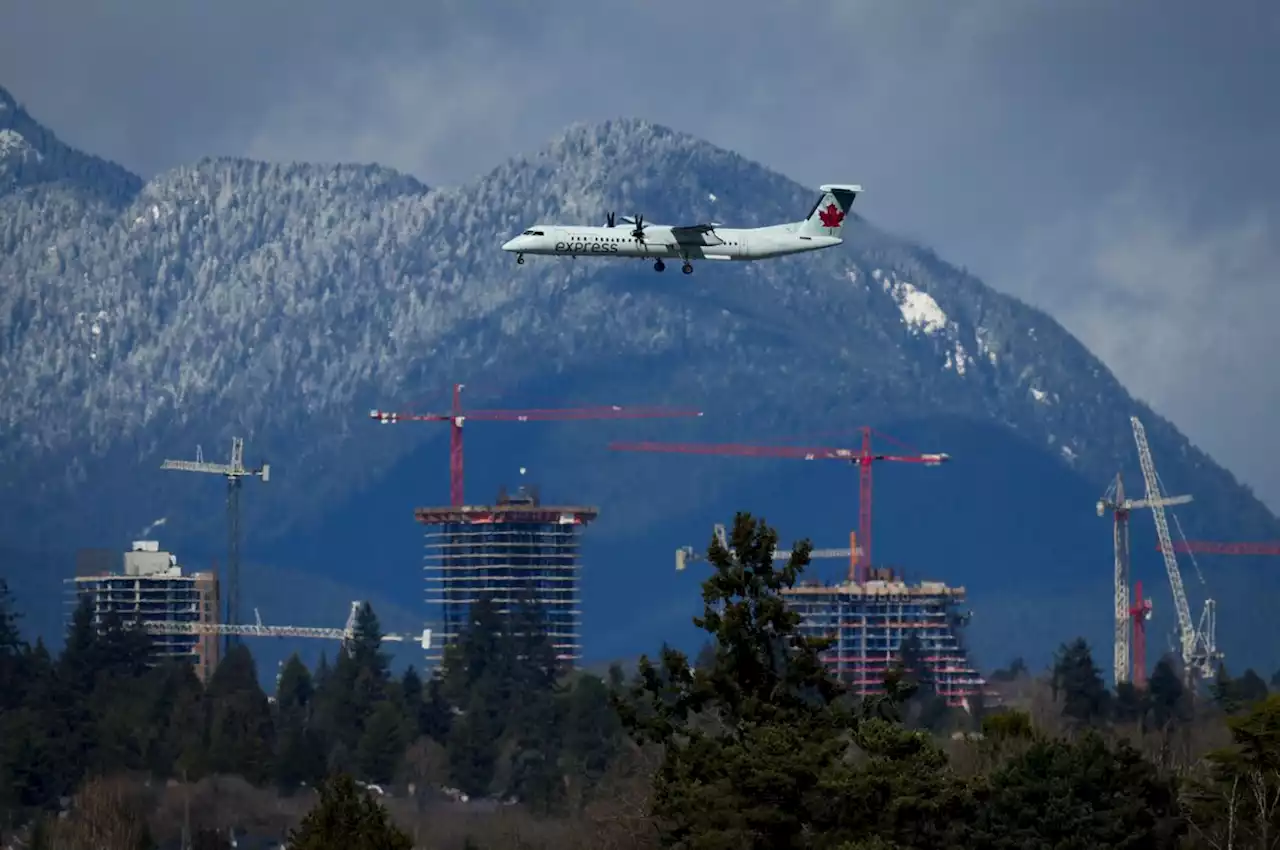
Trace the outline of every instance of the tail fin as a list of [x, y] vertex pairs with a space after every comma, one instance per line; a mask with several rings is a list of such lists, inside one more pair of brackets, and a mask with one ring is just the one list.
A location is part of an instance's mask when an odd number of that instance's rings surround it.
[[860, 185], [837, 184], [820, 186], [823, 195], [816, 203], [798, 229], [799, 234], [813, 236], [840, 236], [845, 218], [855, 198], [862, 189]]

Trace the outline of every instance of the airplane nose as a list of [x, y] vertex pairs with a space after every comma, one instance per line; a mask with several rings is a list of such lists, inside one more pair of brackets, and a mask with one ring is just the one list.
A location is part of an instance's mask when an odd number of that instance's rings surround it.
[[502, 245], [502, 250], [507, 251], [511, 251], [515, 250], [518, 241], [520, 237], [516, 237], [507, 241], [507, 242]]

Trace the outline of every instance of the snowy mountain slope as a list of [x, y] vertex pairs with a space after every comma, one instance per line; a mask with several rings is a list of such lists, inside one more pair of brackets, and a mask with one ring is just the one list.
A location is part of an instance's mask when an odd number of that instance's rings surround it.
[[[609, 210], [642, 212], [652, 221], [716, 220], [748, 226], [799, 218], [815, 192], [734, 154], [663, 127], [632, 119], [572, 127], [538, 153], [508, 161], [470, 186], [429, 189], [408, 176], [374, 166], [277, 165], [211, 158], [143, 182], [63, 146], [2, 94], [0, 174], [21, 175], [0, 196], [0, 374], [6, 400], [0, 435], [4, 538], [119, 540], [162, 514], [184, 514], [187, 531], [221, 539], [216, 486], [154, 471], [163, 457], [221, 456], [234, 433], [247, 437], [249, 458], [269, 458], [278, 472], [255, 506], [249, 525], [265, 540], [308, 527], [412, 457], [425, 440], [442, 452], [438, 429], [373, 430], [365, 411], [428, 398], [441, 401], [453, 380], [473, 386], [473, 406], [669, 403], [701, 406], [709, 415], [695, 423], [568, 426], [529, 437], [531, 466], [556, 467], [557, 484], [590, 492], [605, 504], [635, 492], [669, 492], [633, 512], [635, 523], [657, 523], [756, 473], [743, 467], [716, 473], [718, 480], [662, 481], [652, 461], [610, 455], [598, 446], [618, 435], [748, 440], [948, 417], [1012, 431], [1100, 490], [1118, 468], [1140, 487], [1127, 416], [1143, 416], [1165, 481], [1198, 497], [1187, 531], [1220, 538], [1280, 537], [1280, 525], [1249, 492], [1159, 417], [1131, 399], [1107, 369], [1052, 319], [853, 215], [846, 224], [848, 246], [807, 256], [746, 265], [701, 263], [694, 275], [654, 274], [648, 264], [534, 259], [519, 267], [496, 246], [534, 221], [597, 221]], [[64, 163], [57, 172], [31, 171], [34, 154]], [[573, 446], [595, 441], [593, 462], [573, 461]]]

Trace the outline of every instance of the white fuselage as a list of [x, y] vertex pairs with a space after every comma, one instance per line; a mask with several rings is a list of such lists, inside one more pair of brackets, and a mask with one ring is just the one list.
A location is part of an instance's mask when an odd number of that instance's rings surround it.
[[539, 225], [505, 243], [502, 247], [504, 251], [532, 255], [643, 258], [647, 259], [720, 260], [748, 261], [828, 248], [842, 243], [842, 238], [799, 233], [799, 224], [785, 224], [751, 229], [719, 228], [705, 232], [682, 232], [677, 228], [659, 225], [645, 225], [642, 240], [632, 235], [633, 225], [620, 223], [616, 227]]

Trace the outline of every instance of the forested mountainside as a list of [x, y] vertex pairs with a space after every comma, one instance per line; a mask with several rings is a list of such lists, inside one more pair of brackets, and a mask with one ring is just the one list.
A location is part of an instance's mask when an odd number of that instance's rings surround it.
[[[471, 185], [434, 189], [386, 168], [208, 159], [142, 181], [113, 165], [68, 148], [0, 92], [0, 375], [6, 400], [0, 455], [5, 471], [0, 535], [36, 547], [78, 540], [115, 547], [159, 516], [170, 517], [170, 533], [200, 536], [214, 552], [224, 532], [215, 489], [157, 469], [163, 457], [225, 456], [232, 435], [245, 436], [250, 460], [270, 458], [274, 474], [248, 519], [255, 540], [302, 538], [316, 546], [365, 531], [348, 509], [411, 467], [417, 480], [386, 503], [410, 527], [412, 502], [445, 501], [443, 434], [433, 428], [373, 429], [367, 410], [444, 399], [451, 382], [467, 382], [475, 406], [674, 403], [707, 411], [697, 422], [568, 425], [486, 438], [486, 445], [520, 442], [520, 452], [469, 445], [470, 500], [488, 499], [497, 471], [529, 466], [565, 500], [592, 499], [615, 517], [610, 534], [649, 529], [659, 552], [690, 541], [669, 536], [689, 515], [779, 504], [789, 534], [830, 535], [786, 513], [802, 502], [845, 501], [843, 529], [853, 524], [851, 477], [810, 480], [770, 465], [609, 454], [602, 446], [620, 435], [759, 441], [869, 425], [958, 442], [955, 428], [981, 430], [967, 458], [947, 444], [921, 447], [956, 454], [952, 470], [901, 485], [901, 495], [936, 486], [954, 502], [988, 500], [988, 513], [1039, 538], [1039, 550], [1013, 550], [954, 519], [942, 505], [925, 520], [909, 505], [876, 513], [881, 541], [927, 522], [934, 538], [953, 540], [945, 577], [957, 584], [1026, 570], [1026, 551], [1041, 551], [1055, 582], [1082, 570], [1105, 586], [1110, 536], [1090, 501], [1121, 468], [1134, 491], [1141, 488], [1128, 416], [1143, 417], [1165, 483], [1197, 499], [1181, 516], [1188, 533], [1220, 539], [1280, 538], [1280, 524], [1251, 493], [1159, 416], [1134, 400], [1098, 360], [1051, 318], [855, 215], [846, 223], [847, 246], [813, 255], [752, 264], [701, 264], [694, 275], [654, 274], [649, 264], [532, 258], [519, 268], [497, 246], [533, 221], [602, 221], [606, 210], [642, 211], [650, 221], [718, 221], [749, 225], [796, 219], [812, 204], [814, 191], [726, 150], [658, 125], [634, 119], [571, 127], [539, 152], [507, 161]], [[1255, 608], [1230, 617], [1280, 637], [1280, 626]], [[669, 562], [639, 565], [611, 550], [617, 577], [636, 568], [665, 571]], [[1245, 603], [1257, 596], [1239, 575], [1224, 579]], [[377, 554], [416, 566], [418, 548]], [[1023, 475], [1028, 450], [1042, 466]], [[416, 452], [430, 440], [431, 462]]]

